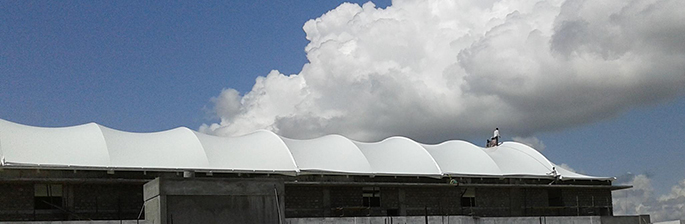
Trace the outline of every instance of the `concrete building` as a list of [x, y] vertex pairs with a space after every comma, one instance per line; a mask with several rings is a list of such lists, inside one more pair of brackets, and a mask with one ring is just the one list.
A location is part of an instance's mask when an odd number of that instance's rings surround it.
[[148, 223], [328, 223], [353, 221], [363, 223], [455, 223], [498, 223], [505, 219], [538, 220], [564, 217], [571, 222], [579, 218], [604, 223], [644, 223], [649, 221], [649, 216], [613, 217], [611, 192], [630, 187], [612, 185], [613, 177], [595, 177], [576, 173], [555, 165], [536, 150], [517, 142], [505, 142], [498, 147], [484, 148], [462, 141], [449, 141], [435, 145], [420, 144], [404, 137], [392, 137], [376, 143], [356, 142], [336, 134], [309, 140], [297, 140], [285, 138], [268, 131], [260, 131], [240, 137], [228, 138], [205, 135], [186, 128], [179, 128], [156, 133], [132, 133], [115, 130], [93, 123], [65, 128], [46, 128], [25, 126], [0, 119], [0, 221], [83, 220], [130, 220], [143, 219]]

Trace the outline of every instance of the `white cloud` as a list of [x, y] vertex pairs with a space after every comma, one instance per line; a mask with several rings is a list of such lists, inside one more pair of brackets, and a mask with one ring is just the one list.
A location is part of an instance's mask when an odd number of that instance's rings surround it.
[[[533, 137], [513, 137], [512, 140], [525, 144], [535, 149], [540, 152], [544, 151], [546, 147], [544, 143], [536, 137], [532, 136]], [[566, 165], [564, 164], [563, 164], [561, 165]]]
[[577, 171], [568, 165], [568, 164], [563, 163], [559, 165], [559, 167], [563, 168], [569, 171], [578, 173], [580, 171]]
[[613, 197], [614, 215], [621, 215], [650, 214], [652, 221], [661, 221], [685, 219], [685, 178], [676, 185], [672, 187], [671, 191], [667, 194], [656, 197], [651, 182], [650, 178], [645, 175], [636, 175], [626, 182], [617, 184], [623, 184], [632, 185], [633, 187], [629, 189], [616, 191], [613, 192]]
[[632, 107], [670, 99], [680, 93], [685, 85], [685, 14], [681, 13], [685, 8], [680, 0], [610, 1], [526, 1], [504, 0], [500, 1], [402, 0], [382, 10], [369, 3], [362, 6], [345, 3], [318, 18], [305, 23], [303, 28], [310, 43], [305, 48], [309, 61], [299, 74], [286, 75], [274, 70], [265, 77], [259, 77], [251, 91], [241, 95], [233, 89], [226, 89], [213, 100], [220, 123], [203, 125], [201, 131], [222, 135], [239, 135], [259, 129], [270, 129], [286, 137], [307, 138], [336, 133], [360, 140], [377, 140], [394, 135], [402, 135], [424, 142], [437, 142], [449, 139], [489, 136], [491, 128], [498, 127], [512, 136], [531, 136], [538, 132], [566, 128], [611, 117]]

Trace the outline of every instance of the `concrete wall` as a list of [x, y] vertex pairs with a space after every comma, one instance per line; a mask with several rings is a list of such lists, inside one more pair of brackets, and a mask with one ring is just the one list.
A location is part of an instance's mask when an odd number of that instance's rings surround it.
[[17, 183], [1, 183], [0, 186], [0, 208], [0, 221], [13, 220], [32, 220], [33, 216], [34, 200], [34, 189], [33, 184]]
[[151, 224], [162, 224], [171, 223], [175, 224], [192, 223], [278, 223], [284, 220], [284, 186], [282, 182], [276, 179], [259, 179], [255, 178], [245, 179], [199, 178], [159, 178], [145, 184], [144, 190], [146, 221]]
[[70, 219], [84, 219], [101, 220], [136, 219], [141, 210], [143, 204], [142, 185], [136, 184], [74, 184], [76, 185], [69, 185], [72, 191], [68, 194], [67, 207], [74, 209]]
[[[607, 217], [590, 216], [572, 217], [484, 217], [478, 218], [463, 216], [406, 216], [404, 217], [338, 217], [316, 218], [291, 218], [285, 219], [285, 224], [425, 224], [427, 219], [429, 224], [583, 224], [587, 223], [600, 224], [612, 224], [616, 223], [625, 224], [644, 224], [649, 223], [649, 216]], [[151, 222], [142, 220], [138, 222], [134, 220], [110, 220], [108, 221], [54, 221], [32, 222], [0, 222], [0, 224], [103, 224], [151, 224]], [[683, 224], [685, 221], [678, 221], [658, 222], [654, 224]]]
[[674, 220], [672, 221], [668, 221], [658, 222], [653, 223], [655, 224], [685, 224], [685, 220]]
[[602, 216], [602, 223], [605, 224], [618, 224], [629, 223], [642, 224], [646, 224], [651, 223], [650, 216], [648, 215], [641, 215], [639, 216]]
[[132, 220], [99, 220], [95, 221], [91, 220], [92, 221], [44, 221], [12, 222], [0, 222], [0, 224], [148, 224], [143, 220], [138, 220], [140, 221]]
[[[142, 184], [98, 184], [76, 183], [52, 182], [17, 182], [15, 183], [0, 183], [0, 221], [66, 220], [102, 220], [135, 219], [142, 207]], [[34, 209], [34, 185], [37, 183], [43, 183], [58, 184], [62, 186], [62, 203], [58, 205], [62, 209]]]
[[469, 215], [489, 217], [540, 216], [611, 216], [611, 193], [609, 189], [575, 188], [555, 188], [561, 195], [561, 205], [550, 206], [548, 191], [552, 188], [520, 188], [488, 187], [476, 188], [476, 207], [461, 207], [461, 194], [467, 189], [463, 187], [443, 186], [380, 186], [381, 203], [380, 207], [368, 207], [362, 206], [362, 186], [323, 186], [301, 185], [291, 183], [286, 185], [286, 195], [285, 199], [286, 217], [298, 218], [313, 217], [340, 217], [391, 216], [395, 215], [404, 216]]
[[[642, 221], [645, 217], [636, 216], [618, 217], [585, 216], [569, 217], [479, 217], [457, 216], [406, 216], [404, 217], [346, 217], [334, 218], [330, 217], [324, 218], [290, 218], [286, 219], [286, 224], [423, 224], [427, 223], [432, 224], [581, 224], [589, 223], [598, 224], [648, 224]], [[647, 215], [646, 220], [650, 220]]]
[[[191, 182], [183, 184], [185, 180], [168, 182], [164, 190], [158, 185], [144, 192], [157, 192], [143, 198], [143, 184], [156, 177], [173, 178], [181, 177], [183, 172], [121, 172], [57, 170], [0, 170], [0, 221], [65, 220], [103, 220], [136, 219], [145, 198], [147, 206], [145, 213], [158, 223], [169, 217], [180, 218], [176, 213], [166, 214], [169, 208], [178, 210], [183, 209], [173, 206], [196, 206], [213, 202], [200, 196], [215, 196], [223, 201], [232, 201], [249, 206], [262, 206], [259, 211], [279, 209], [275, 204], [270, 209], [273, 187], [267, 181], [276, 181], [281, 206], [279, 214], [283, 217], [301, 218], [308, 217], [425, 216], [470, 215], [491, 217], [498, 216], [574, 216], [578, 215], [591, 216], [611, 215], [611, 191], [606, 187], [610, 182], [593, 182], [573, 181], [573, 186], [547, 186], [548, 181], [531, 179], [469, 178], [459, 180], [461, 186], [450, 185], [446, 179], [399, 177], [332, 176], [324, 175], [276, 176], [242, 174], [215, 174], [210, 178], [214, 184], [207, 183], [198, 178], [193, 178]], [[34, 210], [34, 187], [35, 183], [51, 183], [64, 185], [64, 210], [38, 211]], [[490, 184], [476, 188], [476, 207], [461, 207], [460, 196], [466, 184]], [[380, 207], [363, 206], [363, 187], [380, 187]], [[549, 206], [548, 192], [550, 188], [562, 189], [564, 207]], [[218, 210], [204, 209], [211, 213], [244, 208], [225, 205]], [[234, 183], [243, 182], [242, 186], [227, 184], [224, 178]], [[254, 192], [238, 189], [254, 189], [258, 189]], [[495, 184], [509, 184], [501, 188]], [[199, 184], [205, 186], [197, 188], [193, 184]], [[207, 187], [215, 190], [198, 190]], [[256, 182], [251, 186], [246, 182]], [[243, 212], [232, 215], [238, 217]], [[161, 192], [166, 195], [159, 197]], [[249, 198], [241, 196], [254, 196]]]

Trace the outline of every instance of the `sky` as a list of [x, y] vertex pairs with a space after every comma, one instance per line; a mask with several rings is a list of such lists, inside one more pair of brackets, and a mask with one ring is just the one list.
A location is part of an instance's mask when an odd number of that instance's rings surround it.
[[685, 219], [685, 148], [681, 142], [685, 133], [685, 14], [685, 2], [677, 0], [605, 1], [555, 0], [548, 1], [482, 0], [462, 1], [328, 1], [204, 1], [198, 2], [112, 1], [0, 1], [0, 119], [33, 126], [58, 127], [94, 122], [116, 129], [134, 132], [155, 132], [183, 126], [209, 134], [235, 136], [266, 128], [288, 138], [313, 138], [328, 134], [341, 134], [360, 141], [376, 141], [399, 134], [428, 144], [459, 138], [481, 146], [498, 126], [504, 140], [529, 143], [553, 162], [588, 175], [617, 177], [616, 184], [631, 184], [635, 188], [614, 193], [615, 214], [652, 213], [652, 220]]

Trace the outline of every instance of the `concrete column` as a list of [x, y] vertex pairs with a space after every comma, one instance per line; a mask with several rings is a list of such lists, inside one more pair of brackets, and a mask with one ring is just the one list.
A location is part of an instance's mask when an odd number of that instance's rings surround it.
[[[74, 211], [74, 194], [73, 185], [68, 184], [64, 184], [63, 187], [63, 197], [65, 201], [64, 206], [65, 204], [66, 209], [70, 211]], [[74, 215], [70, 214], [69, 213], [69, 217], [71, 217]]]
[[405, 193], [404, 189], [400, 188], [398, 191], [399, 210], [399, 215], [402, 216], [406, 216], [406, 210], [405, 197]]
[[525, 198], [523, 195], [523, 190], [520, 188], [511, 188], [510, 191], [510, 206], [509, 204], [510, 210], [510, 216], [523, 216], [524, 214], [523, 210]]
[[166, 204], [166, 195], [160, 194], [160, 180], [161, 179], [157, 178], [149, 182], [144, 185], [144, 193], [145, 219], [147, 223], [162, 224], [167, 223]]
[[331, 212], [331, 208], [330, 193], [330, 189], [328, 188], [324, 188], [323, 191], [323, 197], [322, 201], [324, 210], [324, 213], [323, 211], [325, 217], [329, 217]]

